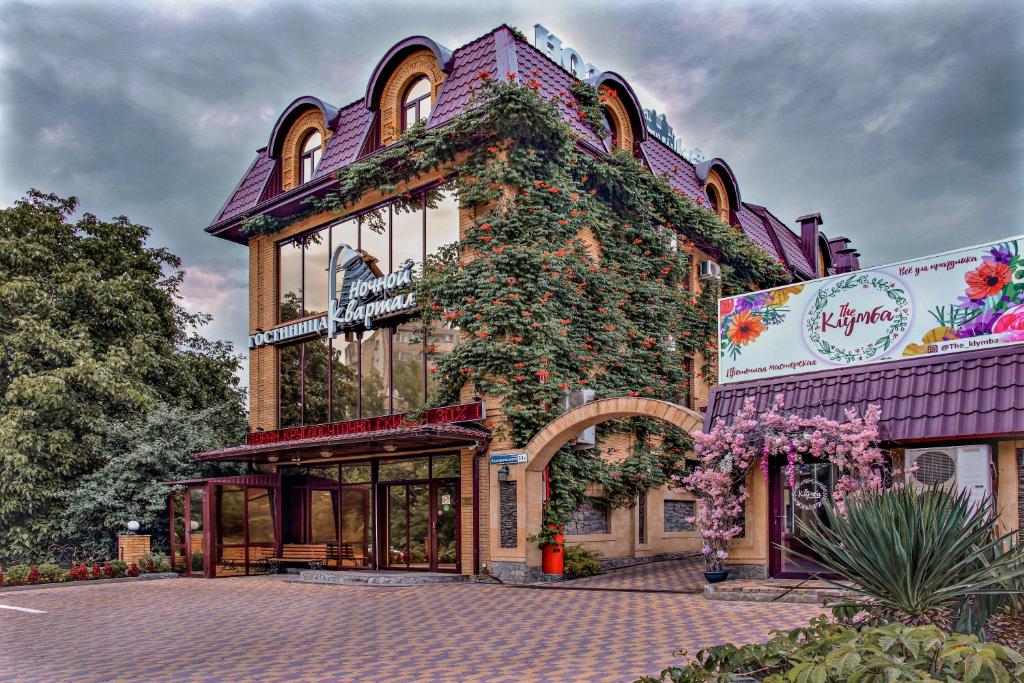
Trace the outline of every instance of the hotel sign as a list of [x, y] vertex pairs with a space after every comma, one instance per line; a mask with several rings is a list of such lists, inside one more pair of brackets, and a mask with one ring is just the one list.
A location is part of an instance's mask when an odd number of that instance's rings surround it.
[[[406, 260], [397, 271], [384, 275], [377, 276], [364, 260], [361, 253], [344, 244], [335, 249], [330, 259], [328, 284], [329, 300], [328, 314], [280, 326], [265, 332], [261, 331], [249, 337], [249, 349], [272, 344], [277, 344], [312, 335], [326, 335], [329, 340], [341, 331], [371, 329], [375, 321], [413, 310], [416, 306], [415, 293], [410, 290], [413, 280], [413, 260]], [[342, 274], [340, 288], [338, 282], [338, 272]]]
[[727, 383], [960, 351], [1024, 342], [1024, 236], [937, 255], [719, 300], [719, 382]]
[[250, 432], [247, 436], [247, 445], [259, 445], [324, 438], [354, 434], [358, 434], [418, 426], [482, 421], [486, 416], [483, 402], [475, 402], [424, 410], [421, 419], [417, 421], [408, 420], [406, 412], [375, 417], [266, 431]]

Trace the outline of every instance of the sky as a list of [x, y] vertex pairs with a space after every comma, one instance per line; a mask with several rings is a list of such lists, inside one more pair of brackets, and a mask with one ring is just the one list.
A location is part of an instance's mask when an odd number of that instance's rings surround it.
[[662, 111], [686, 145], [727, 161], [736, 175], [744, 200], [765, 205], [792, 228], [798, 215], [821, 211], [826, 235], [846, 235], [862, 253], [862, 265], [877, 265], [1020, 234], [1024, 199], [1024, 3], [1000, 0], [969, 2], [571, 2], [289, 2], [167, 2], [0, 2], [0, 207], [12, 204], [30, 188], [80, 197], [82, 209], [106, 218], [123, 214], [152, 229], [151, 244], [168, 248], [184, 260], [183, 305], [215, 316], [204, 335], [247, 345], [247, 250], [203, 233], [263, 145], [278, 115], [294, 98], [311, 93], [337, 106], [362, 98], [372, 69], [392, 43], [422, 33], [453, 49], [503, 23], [517, 26], [532, 38], [534, 24], [541, 23], [595, 65], [624, 75], [644, 105]]

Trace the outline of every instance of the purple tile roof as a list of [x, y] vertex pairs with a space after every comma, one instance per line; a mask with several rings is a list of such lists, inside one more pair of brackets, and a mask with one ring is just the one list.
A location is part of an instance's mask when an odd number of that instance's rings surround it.
[[359, 152], [372, 118], [371, 112], [363, 106], [363, 99], [339, 110], [335, 133], [329, 138], [324, 155], [314, 175], [314, 179], [325, 176], [355, 161]]
[[431, 127], [442, 125], [458, 114], [469, 101], [474, 85], [478, 80], [477, 74], [481, 71], [488, 71], [497, 78], [498, 60], [496, 41], [496, 32], [491, 32], [454, 51], [450, 61], [451, 69], [443, 84], [432, 112], [429, 123]]
[[256, 158], [238, 185], [213, 222], [217, 223], [240, 215], [259, 202], [263, 190], [276, 162], [267, 156], [267, 149], [262, 149], [258, 154]]
[[641, 152], [650, 169], [655, 175], [664, 177], [670, 185], [681, 191], [688, 197], [692, 199], [698, 199], [706, 205], [707, 200], [692, 164], [656, 138], [651, 137], [640, 145]]
[[747, 236], [751, 238], [761, 249], [781, 262], [788, 265], [784, 255], [780, 254], [775, 241], [761, 217], [744, 204], [737, 213], [741, 228]]
[[[444, 125], [468, 105], [480, 71], [487, 71], [495, 78], [505, 78], [506, 72], [515, 72], [520, 83], [536, 80], [540, 97], [556, 100], [563, 117], [580, 139], [596, 150], [608, 151], [608, 143], [579, 119], [572, 88], [576, 79], [536, 47], [516, 39], [508, 27], [502, 26], [455, 50], [445, 64], [447, 74], [427, 125], [434, 127]], [[778, 259], [792, 271], [805, 278], [816, 276], [800, 246], [799, 237], [768, 212], [753, 205], [742, 204], [737, 214], [742, 230], [768, 254]], [[364, 98], [339, 110], [322, 160], [312, 181], [327, 180], [330, 175], [357, 160], [374, 116], [366, 107]], [[221, 227], [233, 225], [233, 220], [259, 204], [266, 194], [276, 194], [275, 188], [267, 188], [276, 163], [265, 149], [261, 151], [208, 230], [218, 234]], [[639, 143], [640, 154], [654, 174], [665, 177], [670, 184], [692, 199], [706, 205], [708, 200], [693, 164], [652, 136]], [[244, 242], [244, 236], [235, 231], [229, 238]]]
[[728, 418], [737, 413], [746, 397], [754, 398], [758, 410], [765, 409], [774, 396], [781, 393], [785, 396], [784, 411], [806, 416], [820, 414], [832, 419], [843, 419], [844, 408], [853, 408], [862, 414], [869, 404], [879, 404], [882, 412], [880, 427], [882, 438], [889, 441], [936, 440], [978, 436], [1024, 435], [1024, 345], [1019, 344], [933, 357], [928, 356], [864, 366], [719, 386], [712, 389], [705, 424], [707, 430], [717, 418]]

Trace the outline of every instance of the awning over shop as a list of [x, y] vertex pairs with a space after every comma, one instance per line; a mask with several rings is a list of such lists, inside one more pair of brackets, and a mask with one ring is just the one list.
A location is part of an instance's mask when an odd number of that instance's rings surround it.
[[736, 415], [747, 397], [755, 399], [758, 410], [765, 409], [778, 393], [784, 396], [784, 411], [805, 416], [823, 415], [831, 419], [843, 420], [845, 408], [853, 408], [862, 414], [869, 404], [879, 404], [882, 410], [881, 437], [890, 441], [921, 441], [973, 436], [999, 436], [1024, 435], [1024, 344], [937, 356], [927, 356], [863, 366], [718, 386], [711, 391], [705, 426], [708, 430], [716, 419]]
[[388, 429], [365, 432], [260, 444], [235, 446], [196, 454], [195, 459], [200, 460], [274, 462], [273, 457], [292, 460], [325, 457], [340, 457], [354, 455], [397, 455], [403, 452], [446, 447], [458, 448], [486, 443], [491, 437], [489, 430], [449, 424], [440, 424]]

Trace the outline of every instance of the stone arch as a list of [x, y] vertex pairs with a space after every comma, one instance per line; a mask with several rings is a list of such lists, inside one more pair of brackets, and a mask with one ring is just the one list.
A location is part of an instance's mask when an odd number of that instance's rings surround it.
[[703, 425], [703, 418], [699, 413], [676, 404], [661, 400], [639, 397], [618, 397], [601, 399], [569, 411], [554, 420], [534, 436], [526, 446], [527, 460], [526, 471], [539, 472], [544, 469], [558, 450], [584, 429], [609, 420], [630, 417], [647, 417], [662, 420], [689, 433], [699, 430]]

